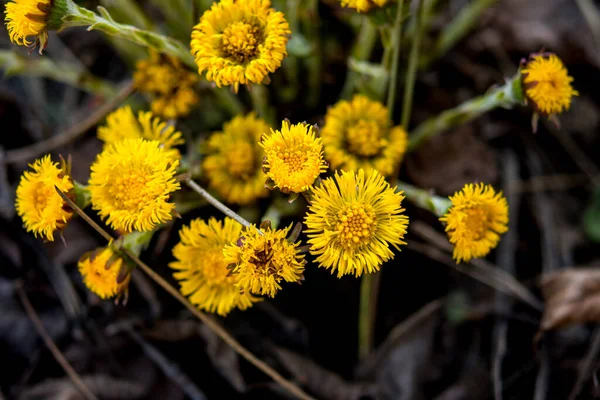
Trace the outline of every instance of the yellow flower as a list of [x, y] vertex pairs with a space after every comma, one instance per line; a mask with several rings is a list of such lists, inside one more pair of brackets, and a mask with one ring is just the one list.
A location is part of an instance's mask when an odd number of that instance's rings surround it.
[[271, 127], [263, 120], [251, 113], [245, 116], [238, 116], [223, 125], [223, 132], [214, 132], [202, 150], [206, 155], [202, 164], [202, 170], [209, 182], [210, 188], [221, 196], [228, 202], [243, 205], [251, 203], [257, 199], [268, 195], [268, 191], [264, 188], [265, 175], [262, 171], [263, 150], [257, 143], [263, 133], [268, 132]]
[[313, 189], [312, 201], [305, 219], [311, 252], [320, 266], [329, 269], [339, 277], [353, 273], [357, 278], [364, 273], [373, 273], [378, 271], [382, 263], [394, 257], [390, 245], [399, 250], [399, 246], [406, 243], [402, 240], [407, 231], [408, 217], [402, 214], [405, 210], [400, 206], [404, 196], [389, 185], [381, 174], [375, 170], [366, 173], [362, 169], [357, 172], [345, 171], [340, 174], [336, 172], [334, 177], [325, 179], [320, 186]]
[[351, 102], [342, 100], [328, 110], [325, 119], [325, 124], [321, 132], [326, 159], [330, 162], [332, 169], [351, 170], [363, 169], [367, 171], [375, 169], [386, 176], [392, 175], [404, 157], [407, 146], [407, 135], [401, 126], [392, 127], [387, 108], [379, 102], [373, 101], [362, 95], [355, 95]]
[[245, 310], [261, 299], [248, 293], [241, 293], [235, 285], [236, 278], [229, 274], [228, 265], [223, 256], [223, 247], [238, 240], [241, 234], [241, 225], [231, 218], [227, 218], [222, 222], [212, 218], [207, 223], [199, 219], [192, 220], [189, 226], [183, 226], [180, 232], [180, 241], [173, 249], [173, 255], [178, 260], [170, 263], [170, 267], [178, 271], [173, 276], [180, 281], [182, 295], [189, 296], [190, 302], [196, 305], [201, 309], [224, 316], [235, 308]]
[[263, 135], [260, 145], [265, 151], [263, 166], [267, 175], [276, 187], [285, 193], [300, 193], [309, 189], [322, 172], [326, 171], [328, 166], [323, 159], [323, 148], [321, 139], [316, 137], [313, 127], [304, 123], [291, 125], [286, 119], [282, 124], [281, 131], [271, 129], [271, 135]]
[[388, 0], [340, 0], [341, 6], [355, 9], [359, 12], [366, 12], [375, 7], [382, 7], [388, 3]]
[[139, 112], [137, 119], [129, 106], [123, 106], [107, 116], [105, 126], [98, 127], [97, 134], [99, 139], [105, 142], [104, 149], [114, 143], [127, 139], [131, 139], [142, 138], [151, 141], [153, 140], [158, 141], [168, 157], [174, 160], [181, 158], [180, 152], [174, 147], [184, 143], [181, 133], [173, 127], [152, 114], [152, 112]]
[[529, 60], [523, 67], [521, 71], [523, 86], [527, 98], [532, 104], [535, 110], [542, 115], [549, 116], [562, 113], [570, 108], [572, 97], [579, 94], [571, 85], [573, 78], [567, 74], [568, 72], [561, 60], [554, 53], [532, 54]]
[[168, 158], [166, 153], [157, 141], [147, 141], [143, 139], [126, 139], [112, 144], [100, 153], [91, 167], [89, 186], [93, 208], [99, 211], [99, 215], [106, 220], [113, 228], [124, 232], [153, 230], [157, 224], [166, 222], [172, 219], [175, 205], [169, 202], [170, 194], [179, 189], [180, 185], [174, 178], [179, 161]]
[[299, 243], [289, 241], [286, 237], [291, 227], [274, 231], [269, 228], [262, 229], [263, 234], [259, 233], [256, 227], [252, 227], [243, 231], [240, 239], [235, 243], [226, 245], [223, 250], [224, 257], [236, 279], [236, 286], [244, 293], [248, 292], [257, 295], [266, 295], [273, 297], [282, 288], [280, 284], [282, 280], [288, 282], [297, 282], [302, 281], [305, 263], [304, 256], [300, 254]]
[[27, 230], [50, 241], [54, 241], [54, 231], [63, 229], [72, 215], [72, 211], [56, 191], [55, 186], [67, 194], [74, 187], [71, 179], [66, 173], [63, 167], [59, 168], [58, 163], [52, 163], [50, 155], [46, 155], [28, 166], [34, 170], [24, 172], [16, 191], [16, 209], [18, 214], [22, 219]]
[[480, 183], [476, 185], [470, 184], [465, 185], [461, 191], [457, 192], [450, 198], [452, 205], [440, 219], [445, 225], [449, 240], [454, 246], [453, 257], [457, 263], [485, 256], [497, 245], [500, 239], [500, 235], [508, 230], [508, 202], [501, 192], [496, 194], [491, 186]]
[[273, 9], [269, 0], [222, 0], [214, 3], [212, 7], [203, 14], [192, 33], [191, 48], [200, 74], [206, 71], [206, 79], [215, 82], [218, 87], [233, 85], [233, 90], [237, 92], [240, 84], [263, 83], [269, 74], [278, 69], [287, 53], [286, 48], [288, 37], [291, 33], [289, 26], [282, 13]]
[[[48, 38], [48, 22], [49, 14], [52, 8], [52, 0], [14, 0], [7, 2], [5, 10], [5, 19], [10, 39], [15, 45], [28, 46], [33, 45], [34, 49], [39, 43], [40, 47], [40, 54], [46, 46]], [[33, 44], [27, 38], [32, 36], [35, 37]]]
[[129, 272], [121, 257], [114, 253], [109, 247], [105, 247], [86, 254], [78, 261], [78, 268], [83, 278], [84, 283], [88, 289], [103, 299], [110, 298], [123, 292], [128, 286], [130, 278]]
[[153, 112], [167, 119], [174, 119], [189, 114], [193, 106], [200, 101], [193, 87], [199, 79], [198, 75], [189, 71], [184, 67], [179, 59], [166, 55], [162, 55], [152, 50], [149, 58], [137, 62], [133, 77], [135, 86], [141, 91], [147, 93], [152, 97], [151, 108]]

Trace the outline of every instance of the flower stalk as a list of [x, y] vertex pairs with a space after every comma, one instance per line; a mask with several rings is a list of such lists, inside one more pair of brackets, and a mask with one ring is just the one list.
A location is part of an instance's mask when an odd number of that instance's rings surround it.
[[451, 203], [449, 199], [435, 195], [428, 190], [422, 189], [401, 181], [397, 181], [395, 184], [397, 188], [397, 191], [403, 191], [406, 198], [408, 200], [415, 205], [423, 209], [431, 212], [438, 217], [443, 216], [451, 205]]

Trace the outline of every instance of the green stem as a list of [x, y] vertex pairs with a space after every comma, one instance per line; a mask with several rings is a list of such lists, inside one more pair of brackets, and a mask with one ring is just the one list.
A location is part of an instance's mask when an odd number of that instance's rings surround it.
[[[384, 63], [390, 75], [390, 82], [388, 90], [387, 102], [387, 106], [390, 120], [393, 120], [393, 116], [397, 89], [398, 72], [402, 41], [402, 27], [404, 8], [404, 2], [399, 2], [397, 8], [392, 41], [392, 62], [390, 67], [385, 52], [384, 54]], [[386, 50], [389, 50], [389, 46], [386, 46]]]
[[450, 199], [434, 195], [429, 190], [422, 189], [401, 181], [396, 181], [396, 191], [402, 191], [408, 201], [421, 208], [431, 212], [438, 217], [443, 216], [451, 205]]
[[413, 130], [409, 138], [408, 151], [413, 151], [433, 137], [447, 130], [464, 124], [480, 116], [485, 113], [498, 108], [503, 108], [510, 109], [515, 106], [524, 104], [523, 93], [521, 85], [521, 76], [518, 72], [513, 78], [508, 79], [504, 85], [490, 90], [486, 94], [467, 101], [455, 108], [445, 111], [440, 114], [425, 121]]
[[274, 127], [276, 126], [275, 121], [274, 114], [269, 106], [269, 94], [266, 86], [258, 84], [260, 85], [253, 85], [249, 88], [249, 92], [251, 97], [253, 108], [259, 117], [263, 118], [269, 124]]
[[219, 88], [215, 87], [212, 91], [217, 101], [222, 107], [228, 111], [231, 116], [235, 116], [243, 112], [244, 107], [238, 98], [232, 93], [230, 89], [226, 88]]
[[[423, 0], [417, 0], [418, 4], [417, 9], [415, 27], [411, 50], [409, 57], [408, 68], [406, 74], [406, 81], [404, 89], [404, 93], [402, 113], [402, 121], [401, 123], [404, 129], [407, 129], [411, 115], [414, 89], [419, 57], [420, 44], [423, 33], [423, 25], [424, 13]], [[397, 75], [397, 71], [398, 66], [396, 66], [393, 76]]]
[[[369, 58], [375, 45], [377, 37], [377, 31], [375, 26], [369, 19], [368, 17], [363, 17], [362, 24], [358, 37], [351, 53], [351, 57], [356, 60], [365, 60]], [[352, 97], [356, 82], [359, 77], [358, 73], [349, 69], [347, 73], [346, 79], [340, 98], [348, 100]]]
[[305, 98], [306, 107], [310, 109], [316, 107], [319, 102], [322, 82], [322, 59], [320, 51], [321, 45], [319, 31], [320, 24], [319, 23], [318, 0], [309, 0], [305, 2], [301, 2], [301, 18], [303, 30], [307, 38], [313, 47], [313, 53], [303, 60], [306, 69], [308, 74], [307, 91]]
[[373, 274], [364, 274], [361, 279], [360, 296], [358, 323], [358, 354], [360, 359], [365, 358], [371, 351], [373, 347], [373, 339], [374, 325], [376, 313], [377, 295], [379, 287], [381, 271]]

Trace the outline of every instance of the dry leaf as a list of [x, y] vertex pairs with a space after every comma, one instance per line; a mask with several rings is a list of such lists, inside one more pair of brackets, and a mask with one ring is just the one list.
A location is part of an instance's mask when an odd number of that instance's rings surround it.
[[546, 302], [546, 306], [541, 325], [542, 330], [554, 329], [578, 323], [600, 322], [600, 268], [572, 268], [549, 274], [542, 277], [541, 286], [543, 296]]

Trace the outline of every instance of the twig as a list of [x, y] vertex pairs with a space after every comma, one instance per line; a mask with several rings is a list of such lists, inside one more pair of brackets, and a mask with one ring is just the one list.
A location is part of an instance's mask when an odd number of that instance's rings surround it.
[[86, 119], [70, 127], [64, 131], [54, 136], [43, 141], [32, 144], [32, 145], [6, 152], [5, 161], [13, 164], [27, 161], [36, 157], [41, 154], [49, 152], [72, 141], [92, 127], [106, 115], [119, 105], [134, 91], [133, 81], [128, 81], [119, 92], [116, 97], [99, 107]]
[[[176, 289], [128, 249], [123, 249], [124, 254], [130, 259], [154, 281], [178, 301], [194, 315], [204, 323], [218, 336], [244, 358], [263, 372], [270, 377], [282, 387], [300, 399], [309, 400], [314, 400], [314, 398], [307, 394], [291, 382], [287, 380], [267, 364], [258, 358], [243, 346], [217, 322], [206, 314], [202, 312], [195, 307]], [[79, 207], [63, 193], [60, 189], [56, 188], [56, 190], [66, 203], [81, 217], [87, 222], [106, 239], [109, 241], [113, 240], [112, 236], [88, 217], [83, 210]]]
[[[411, 49], [408, 62], [408, 66], [406, 74], [406, 82], [405, 82], [401, 123], [403, 128], [406, 130], [410, 121], [412, 109], [413, 95], [419, 59], [421, 38], [423, 34], [424, 17], [423, 6], [424, 0], [417, 0], [417, 6], [415, 28]], [[397, 71], [398, 66], [392, 70], [392, 76], [397, 75]], [[397, 63], [396, 57], [393, 61]]]
[[364, 274], [361, 279], [360, 299], [358, 321], [358, 350], [359, 358], [365, 358], [371, 351], [373, 347], [373, 339], [374, 325], [376, 317], [377, 301], [382, 271], [372, 274]]
[[67, 374], [74, 384], [88, 400], [99, 400], [89, 389], [63, 355], [50, 336], [43, 325], [43, 324], [29, 300], [25, 292], [22, 287], [22, 282], [19, 281], [15, 286], [16, 291], [27, 314], [31, 320], [37, 332], [42, 338], [56, 360]]
[[[402, 25], [404, 9], [404, 2], [398, 2], [397, 7], [396, 16], [394, 24], [393, 39], [392, 43], [393, 49], [391, 70], [387, 71], [390, 73], [390, 83], [388, 89], [388, 94], [386, 103], [388, 110], [390, 120], [393, 120], [393, 115], [395, 106], [395, 102], [397, 87], [398, 73], [402, 41]], [[422, 0], [417, 0], [421, 4]]]
[[578, 373], [577, 380], [569, 396], [569, 400], [575, 400], [578, 396], [585, 382], [593, 372], [595, 367], [594, 362], [597, 357], [600, 350], [600, 328], [596, 328], [593, 334], [592, 340], [589, 348], [587, 352], [579, 369]]

